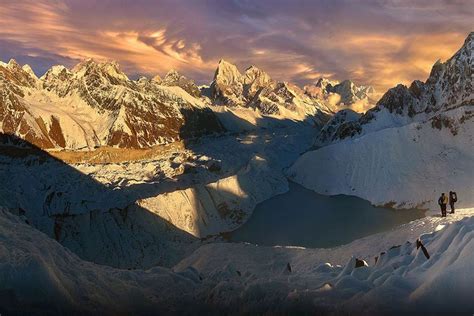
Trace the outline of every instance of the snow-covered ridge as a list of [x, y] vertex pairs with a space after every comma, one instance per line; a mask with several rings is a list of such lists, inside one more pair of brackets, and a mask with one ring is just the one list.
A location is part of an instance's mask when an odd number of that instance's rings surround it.
[[370, 86], [358, 86], [350, 80], [345, 80], [341, 82], [327, 79], [325, 78], [319, 78], [314, 84], [306, 85], [304, 88], [306, 94], [314, 98], [318, 98], [329, 104], [335, 111], [347, 109], [363, 113], [368, 108], [376, 104], [377, 99], [377, 95], [374, 88]]

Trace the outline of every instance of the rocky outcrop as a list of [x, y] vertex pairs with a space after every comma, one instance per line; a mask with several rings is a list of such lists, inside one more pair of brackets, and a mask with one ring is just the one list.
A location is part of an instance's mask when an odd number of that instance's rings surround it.
[[320, 144], [324, 144], [334, 140], [338, 138], [342, 138], [354, 136], [359, 130], [360, 126], [358, 126], [357, 122], [362, 115], [358, 113], [349, 109], [345, 109], [338, 112], [325, 124], [321, 130], [320, 135], [318, 139]]

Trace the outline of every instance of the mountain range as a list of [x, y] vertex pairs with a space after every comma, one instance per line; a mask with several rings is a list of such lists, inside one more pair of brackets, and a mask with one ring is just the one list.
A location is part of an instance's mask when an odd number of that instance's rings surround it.
[[122, 148], [144, 148], [208, 134], [226, 132], [225, 122], [221, 122], [215, 112], [243, 109], [268, 117], [301, 121], [309, 119], [314, 123], [322, 125], [337, 111], [338, 106], [348, 106], [361, 100], [368, 100], [374, 91], [369, 87], [357, 87], [351, 81], [333, 82], [323, 79], [302, 89], [292, 83], [275, 81], [264, 71], [254, 66], [249, 67], [242, 75], [234, 64], [220, 60], [212, 82], [209, 87], [199, 87], [191, 80], [173, 70], [169, 71], [163, 79], [157, 76], [150, 79], [142, 77], [137, 80], [130, 80], [116, 62], [99, 62], [89, 59], [81, 62], [71, 69], [61, 66], [54, 66], [38, 79], [29, 65], [20, 66], [14, 59], [7, 63], [0, 62], [0, 132], [18, 136], [44, 149], [91, 149], [102, 146], [110, 146]]

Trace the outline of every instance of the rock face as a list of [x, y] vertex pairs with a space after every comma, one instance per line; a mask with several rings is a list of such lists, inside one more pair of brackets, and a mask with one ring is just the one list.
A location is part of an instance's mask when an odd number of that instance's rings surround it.
[[214, 76], [214, 80], [211, 84], [211, 96], [216, 103], [231, 106], [244, 106], [263, 88], [271, 89], [276, 83], [263, 71], [254, 66], [249, 67], [244, 74], [240, 73], [236, 66], [224, 60], [220, 60]]
[[[427, 80], [423, 82], [416, 80], [408, 87], [401, 84], [387, 91], [374, 107], [368, 111], [357, 120], [339, 121], [339, 127], [334, 126], [330, 129], [340, 129], [327, 139], [327, 135], [321, 135], [320, 142], [325, 143], [358, 135], [368, 131], [374, 131], [393, 126], [399, 126], [414, 121], [433, 120], [433, 126], [444, 126], [443, 113], [444, 112], [464, 106], [474, 106], [473, 77], [474, 62], [472, 57], [474, 37], [474, 32], [470, 32], [463, 45], [450, 59], [443, 63], [439, 61], [435, 63]], [[346, 83], [346, 87], [351, 86]]]
[[0, 131], [19, 136], [42, 148], [66, 148], [70, 149], [89, 148], [106, 145], [127, 148], [140, 148], [167, 143], [188, 137], [198, 136], [202, 134], [223, 131], [222, 127], [211, 110], [198, 99], [200, 92], [193, 82], [175, 72], [170, 72], [163, 80], [156, 78], [149, 80], [145, 78], [135, 81], [129, 79], [114, 62], [98, 63], [92, 60], [83, 61], [70, 70], [62, 66], [54, 66], [38, 79], [29, 66], [20, 67], [13, 59], [6, 65], [0, 64]]
[[338, 137], [341, 138], [353, 136], [358, 132], [357, 125], [357, 121], [362, 115], [358, 113], [349, 109], [345, 109], [338, 112], [324, 125], [322, 129], [319, 137], [319, 141], [323, 144], [334, 140]]

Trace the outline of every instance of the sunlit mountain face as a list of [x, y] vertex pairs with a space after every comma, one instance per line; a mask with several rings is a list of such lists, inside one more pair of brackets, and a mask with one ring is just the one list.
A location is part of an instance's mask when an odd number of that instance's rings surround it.
[[60, 64], [72, 66], [84, 58], [118, 61], [130, 77], [163, 75], [172, 68], [180, 71], [200, 84], [210, 83], [216, 63], [223, 58], [243, 68], [253, 64], [262, 68], [274, 78], [303, 85], [313, 82], [320, 77], [341, 81], [349, 78], [359, 84], [373, 86], [379, 94], [399, 83], [407, 84], [413, 80], [426, 78], [433, 64], [439, 59], [445, 60], [461, 45], [472, 24], [474, 7], [471, 1], [322, 1], [173, 1], [169, 0], [105, 1], [70, 1], [27, 0], [23, 1], [3, 0], [0, 9], [0, 61], [14, 58], [21, 64], [28, 63], [41, 76], [51, 65]]

